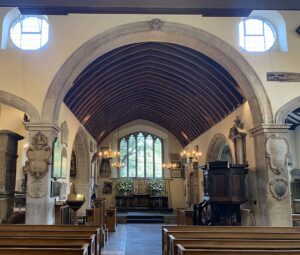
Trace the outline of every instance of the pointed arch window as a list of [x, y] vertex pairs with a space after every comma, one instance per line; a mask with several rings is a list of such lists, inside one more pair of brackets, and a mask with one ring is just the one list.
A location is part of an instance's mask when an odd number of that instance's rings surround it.
[[134, 133], [121, 138], [119, 141], [120, 155], [120, 159], [124, 166], [120, 169], [119, 173], [119, 177], [146, 178], [162, 178], [163, 176], [162, 168], [163, 150], [163, 146], [162, 139], [151, 134], [142, 132], [137, 132], [139, 133]]

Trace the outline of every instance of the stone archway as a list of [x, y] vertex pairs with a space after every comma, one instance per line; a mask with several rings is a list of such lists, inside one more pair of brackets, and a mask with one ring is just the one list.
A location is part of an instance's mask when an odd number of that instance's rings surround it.
[[288, 114], [292, 112], [296, 109], [300, 107], [300, 96], [293, 99], [281, 107], [277, 112], [275, 116], [275, 123], [280, 124], [285, 124], [285, 119]]
[[263, 85], [254, 70], [242, 56], [239, 52], [225, 42], [205, 31], [181, 24], [169, 22], [166, 22], [156, 19], [149, 22], [139, 22], [123, 25], [104, 32], [96, 36], [80, 47], [62, 66], [54, 78], [48, 90], [44, 104], [42, 114], [43, 121], [47, 122], [56, 123], [58, 119], [58, 115], [61, 105], [66, 94], [73, 85], [74, 81], [78, 76], [89, 64], [100, 56], [116, 48], [129, 44], [134, 43], [151, 41], [172, 43], [186, 46], [205, 54], [219, 63], [229, 72], [239, 85], [249, 103], [255, 127], [263, 123], [273, 123], [273, 116], [269, 100]]
[[[270, 189], [274, 175], [267, 159], [266, 145], [271, 135], [280, 135], [284, 136], [286, 132], [286, 127], [274, 124], [273, 114], [269, 100], [264, 87], [258, 76], [252, 67], [243, 57], [240, 53], [227, 43], [207, 32], [187, 25], [169, 22], [166, 22], [156, 19], [151, 21], [139, 22], [124, 25], [111, 29], [96, 36], [80, 47], [63, 65], [59, 70], [50, 85], [45, 100], [42, 112], [42, 122], [57, 124], [60, 109], [64, 98], [73, 85], [73, 83], [78, 76], [86, 67], [100, 56], [112, 50], [125, 45], [142, 42], [163, 42], [176, 44], [185, 46], [202, 53], [219, 63], [235, 80], [241, 89], [245, 97], [249, 104], [253, 119], [253, 123], [254, 129], [250, 130], [254, 139], [255, 163], [256, 171], [255, 173], [259, 183], [257, 190], [260, 195], [257, 199], [257, 205], [254, 209], [257, 216], [257, 225], [283, 226], [287, 226], [291, 225], [290, 199], [286, 198], [284, 201], [278, 202], [277, 196], [272, 195]], [[275, 178], [287, 179], [287, 169], [282, 169], [281, 175]], [[281, 213], [274, 214], [274, 210]]]
[[28, 115], [31, 121], [36, 122], [40, 121], [40, 116], [38, 111], [33, 105], [22, 98], [19, 97], [10, 93], [0, 90], [0, 103], [6, 104], [7, 105], [18, 109], [19, 110], [20, 110]]
[[87, 137], [85, 131], [80, 127], [75, 137], [73, 148], [76, 156], [76, 176], [70, 178], [70, 181], [73, 183], [75, 192], [79, 194], [84, 194], [86, 201], [79, 211], [78, 210], [78, 215], [85, 215], [85, 209], [90, 208], [90, 202], [91, 190], [90, 179], [91, 165], [89, 151], [89, 146]]
[[[229, 144], [227, 138], [222, 134], [216, 134], [212, 139], [208, 148], [206, 158], [206, 163], [208, 163], [212, 161], [217, 160], [219, 159], [220, 153], [224, 147], [225, 146]], [[232, 157], [232, 153], [230, 150], [231, 154], [231, 159]]]

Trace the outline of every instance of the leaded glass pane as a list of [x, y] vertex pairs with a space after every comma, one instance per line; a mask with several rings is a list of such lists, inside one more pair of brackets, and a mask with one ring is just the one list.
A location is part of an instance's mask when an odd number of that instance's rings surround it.
[[153, 154], [153, 140], [152, 136], [148, 135], [146, 139], [146, 177], [154, 177], [153, 172]]
[[136, 177], [136, 141], [134, 136], [132, 135], [131, 135], [128, 140], [128, 151], [129, 169], [129, 177]]
[[119, 177], [127, 177], [127, 141], [123, 138], [122, 140], [121, 138], [120, 145], [120, 162], [124, 164], [124, 166], [120, 168]]
[[242, 48], [250, 52], [264, 52], [270, 49], [274, 45], [276, 38], [276, 33], [274, 27], [270, 23], [260, 19], [253, 18], [251, 19], [247, 19], [240, 22], [239, 27], [239, 43]]
[[25, 50], [36, 50], [44, 46], [48, 42], [49, 36], [49, 25], [47, 21], [43, 18], [36, 16], [21, 16], [13, 25], [10, 30], [10, 34], [12, 42], [19, 48]]
[[145, 154], [145, 139], [142, 133], [138, 133], [140, 134], [137, 137], [137, 177], [145, 177]]
[[155, 141], [154, 145], [155, 161], [155, 177], [160, 178], [162, 177], [162, 145], [161, 140], [157, 138]]

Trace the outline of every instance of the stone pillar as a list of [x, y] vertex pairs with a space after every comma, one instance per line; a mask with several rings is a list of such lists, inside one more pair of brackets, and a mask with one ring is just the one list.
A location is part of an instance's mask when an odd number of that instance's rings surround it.
[[29, 132], [29, 136], [30, 146], [26, 153], [28, 158], [26, 165], [26, 169], [28, 173], [26, 203], [26, 224], [54, 224], [55, 220], [55, 199], [50, 197], [52, 163], [52, 148], [54, 139], [57, 137], [60, 128], [51, 123], [25, 123], [26, 128]]
[[6, 130], [1, 130], [0, 133], [0, 220], [7, 220], [10, 216], [13, 210], [14, 204], [14, 197], [16, 177], [16, 167], [17, 159], [18, 141], [23, 139], [24, 137], [10, 131]]
[[250, 131], [254, 139], [254, 149], [256, 161], [257, 196], [257, 203], [254, 207], [254, 212], [257, 225], [262, 226], [292, 226], [292, 215], [291, 202], [288, 181], [288, 176], [287, 159], [289, 148], [288, 149], [287, 135], [288, 125], [264, 124], [263, 125], [253, 129]]

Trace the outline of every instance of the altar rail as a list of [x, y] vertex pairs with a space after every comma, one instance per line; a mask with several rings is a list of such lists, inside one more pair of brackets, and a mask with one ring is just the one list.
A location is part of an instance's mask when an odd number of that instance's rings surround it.
[[160, 196], [140, 195], [129, 195], [127, 196], [116, 196], [116, 205], [118, 209], [123, 208], [129, 209], [134, 208], [140, 208], [159, 209], [167, 209], [168, 207], [168, 197], [166, 196]]

